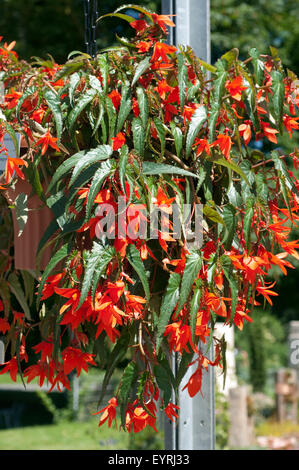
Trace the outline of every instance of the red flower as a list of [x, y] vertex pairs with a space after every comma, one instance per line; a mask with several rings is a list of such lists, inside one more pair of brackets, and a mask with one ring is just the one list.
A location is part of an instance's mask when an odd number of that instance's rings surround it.
[[248, 88], [249, 87], [243, 86], [243, 81], [242, 76], [238, 76], [231, 81], [226, 81], [225, 86], [231, 96], [238, 101], [240, 101], [242, 96], [242, 91]]
[[96, 364], [92, 358], [96, 355], [83, 352], [79, 349], [72, 347], [67, 347], [62, 351], [62, 356], [64, 363], [63, 365], [64, 369], [64, 373], [67, 375], [75, 369], [77, 370], [77, 378], [80, 374], [82, 369], [88, 372], [88, 364], [96, 366]]
[[167, 64], [169, 61], [169, 57], [168, 59], [167, 54], [171, 54], [177, 51], [177, 48], [174, 46], [168, 45], [164, 43], [158, 42], [154, 45], [154, 50], [152, 55], [151, 62], [157, 62], [161, 58], [163, 62]]
[[117, 137], [111, 138], [111, 139], [113, 143], [112, 147], [113, 149], [113, 151], [115, 151], [119, 149], [124, 145], [126, 141], [124, 133], [120, 132], [115, 136]]
[[230, 136], [223, 134], [219, 134], [217, 139], [211, 145], [210, 143], [210, 147], [214, 147], [214, 146], [218, 145], [221, 151], [227, 160], [229, 160], [229, 156], [232, 144], [232, 142]]
[[99, 427], [102, 426], [108, 419], [108, 427], [110, 428], [114, 420], [116, 426], [117, 425], [116, 418], [116, 409], [118, 405], [118, 403], [116, 397], [113, 397], [108, 401], [109, 405], [94, 414], [96, 415], [102, 413], [103, 413], [99, 423]]
[[58, 139], [54, 137], [51, 135], [49, 130], [35, 143], [36, 147], [37, 145], [41, 145], [42, 147], [41, 153], [43, 156], [46, 152], [49, 146], [54, 149], [58, 151], [60, 151], [56, 143]]
[[239, 125], [239, 132], [240, 134], [243, 138], [246, 145], [250, 142], [251, 138], [251, 125], [250, 127], [251, 122], [247, 120], [243, 124]]
[[121, 95], [117, 90], [113, 90], [109, 95], [108, 93], [108, 97], [111, 99], [115, 109], [118, 110], [121, 102]]

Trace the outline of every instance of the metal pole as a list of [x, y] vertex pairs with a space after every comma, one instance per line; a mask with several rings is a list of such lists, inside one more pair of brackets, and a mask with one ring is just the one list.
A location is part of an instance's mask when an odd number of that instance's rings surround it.
[[[195, 397], [190, 398], [187, 390], [179, 392], [180, 419], [177, 425], [168, 420], [165, 421], [165, 448], [168, 450], [211, 450], [215, 449], [215, 420], [214, 397], [214, 372], [211, 366], [209, 372], [203, 371], [202, 390], [202, 396], [199, 392]], [[172, 18], [177, 27], [169, 30], [168, 43], [176, 45], [188, 45], [192, 47], [197, 57], [209, 63], [211, 59], [210, 32], [210, 0], [162, 0], [162, 14], [177, 15]], [[196, 365], [189, 368], [188, 375], [184, 379], [183, 386], [191, 375], [195, 372]], [[175, 373], [176, 369], [176, 357], [173, 355], [172, 362], [173, 373]], [[212, 360], [213, 351], [212, 346], [206, 355]]]

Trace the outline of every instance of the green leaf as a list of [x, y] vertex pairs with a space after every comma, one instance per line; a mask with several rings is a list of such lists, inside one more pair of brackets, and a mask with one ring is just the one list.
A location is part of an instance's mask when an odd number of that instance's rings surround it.
[[135, 117], [132, 121], [132, 127], [133, 137], [134, 147], [140, 157], [142, 157], [144, 153], [145, 137], [145, 132], [142, 120], [140, 117]]
[[218, 213], [216, 209], [212, 207], [208, 204], [205, 204], [203, 208], [203, 214], [209, 219], [218, 224], [224, 224], [224, 221], [220, 214]]
[[97, 91], [99, 95], [102, 95], [103, 91], [102, 86], [100, 81], [97, 77], [93, 75], [89, 75], [89, 83], [90, 87]]
[[144, 128], [146, 128], [148, 120], [149, 111], [149, 107], [148, 98], [146, 92], [143, 87], [137, 87], [136, 91], [137, 95], [138, 103], [140, 110], [140, 115]]
[[125, 14], [117, 13], [110, 13], [103, 15], [96, 20], [96, 22], [98, 22], [105, 18], [110, 17], [122, 19], [130, 23], [134, 21], [136, 19], [131, 16]]
[[91, 287], [95, 272], [97, 268], [97, 265], [106, 250], [106, 247], [100, 243], [94, 242], [91, 252], [85, 251], [86, 264], [84, 272], [84, 276], [82, 284], [81, 291], [80, 300], [77, 309], [81, 307], [86, 298]]
[[271, 89], [273, 93], [270, 97], [273, 107], [274, 114], [277, 126], [278, 126], [282, 135], [283, 132], [283, 111], [284, 101], [285, 89], [283, 81], [283, 74], [275, 70], [272, 74], [272, 84]]
[[178, 63], [178, 85], [179, 89], [180, 105], [181, 112], [183, 111], [185, 103], [188, 78], [188, 71], [187, 67], [185, 63], [185, 57], [182, 53], [178, 53], [177, 55]]
[[108, 145], [100, 145], [94, 149], [89, 150], [76, 164], [73, 170], [71, 178], [68, 186], [72, 186], [72, 185], [81, 172], [91, 165], [95, 163], [99, 162], [103, 160], [107, 160], [112, 154], [112, 147]]
[[186, 155], [187, 159], [190, 156], [192, 149], [193, 144], [197, 136], [199, 131], [202, 127], [207, 118], [206, 108], [204, 106], [200, 106], [200, 107], [196, 109], [191, 119], [187, 134], [186, 141]]
[[169, 278], [168, 284], [166, 290], [162, 303], [160, 311], [160, 315], [158, 321], [157, 327], [156, 348], [158, 353], [159, 348], [161, 344], [164, 332], [167, 325], [175, 307], [179, 299], [180, 292], [180, 288], [181, 276], [177, 273], [172, 273]]
[[109, 246], [108, 248], [107, 246], [101, 257], [98, 261], [94, 275], [94, 277], [92, 283], [92, 300], [94, 301], [96, 291], [100, 277], [102, 276], [106, 269], [110, 261], [116, 256], [116, 252], [114, 247], [113, 246]]
[[241, 176], [244, 180], [250, 187], [250, 184], [247, 177], [243, 171], [235, 162], [226, 160], [226, 159], [222, 157], [214, 160], [213, 159], [213, 163], [216, 164], [223, 166], [230, 169]]
[[66, 160], [59, 166], [54, 174], [48, 187], [48, 192], [51, 192], [57, 182], [64, 177], [68, 176], [68, 174], [72, 168], [76, 166], [76, 165], [88, 152], [87, 150], [83, 150], [73, 155]]
[[99, 66], [101, 75], [102, 81], [103, 90], [104, 94], [107, 94], [108, 87], [109, 73], [109, 66], [106, 54], [101, 54], [97, 56], [97, 59], [96, 59]]
[[211, 107], [208, 123], [209, 131], [209, 142], [211, 143], [214, 141], [215, 137], [215, 133], [217, 121], [220, 110], [220, 102], [213, 101]]
[[295, 185], [295, 184], [289, 173], [287, 166], [283, 159], [279, 158], [279, 155], [277, 151], [272, 151], [271, 154], [272, 159], [274, 163], [275, 169], [279, 172], [284, 176], [287, 187], [294, 193], [298, 196], [299, 196], [299, 192]]
[[203, 67], [210, 72], [215, 73], [217, 70], [218, 69], [214, 66], [208, 63], [201, 59], [197, 58], [198, 61], [202, 67]]
[[26, 89], [18, 101], [16, 108], [16, 116], [20, 124], [22, 125], [22, 121], [20, 119], [19, 113], [21, 108], [23, 104], [26, 99], [37, 91], [37, 88], [34, 86], [26, 88]]
[[228, 74], [227, 70], [220, 70], [222, 71], [218, 71], [216, 75], [217, 77], [215, 81], [214, 82], [215, 98], [215, 102], [218, 104], [222, 103], [221, 102], [221, 100], [224, 94], [225, 88], [225, 83], [227, 79]]
[[125, 356], [127, 353], [128, 349], [131, 339], [131, 333], [127, 327], [127, 331], [123, 330], [120, 338], [119, 338], [110, 354], [108, 363], [106, 368], [106, 372], [103, 381], [100, 395], [98, 405], [99, 407], [105, 395], [107, 387], [109, 383], [115, 369], [119, 363]]
[[29, 213], [28, 204], [28, 195], [24, 193], [19, 193], [15, 201], [15, 211], [17, 223], [19, 228], [18, 237], [22, 234], [28, 219], [28, 211]]
[[63, 125], [63, 118], [61, 108], [60, 98], [58, 94], [54, 93], [51, 89], [47, 88], [45, 88], [43, 94], [46, 101], [53, 114], [53, 116], [55, 120], [56, 128], [56, 132], [58, 140], [58, 145], [59, 145], [62, 133]]
[[222, 255], [220, 259], [221, 266], [224, 274], [229, 284], [231, 293], [231, 297], [232, 301], [231, 303], [230, 322], [232, 323], [234, 318], [238, 301], [238, 284], [233, 272], [233, 266], [231, 261], [230, 258], [225, 255]]
[[126, 10], [130, 10], [131, 9], [136, 10], [145, 15], [152, 21], [150, 22], [154, 21], [152, 19], [152, 11], [144, 7], [139, 6], [134, 4], [126, 4], [121, 6], [114, 11], [114, 13], [118, 13], [120, 11], [124, 9]]
[[128, 162], [129, 153], [128, 146], [124, 144], [121, 148], [120, 152], [119, 169], [119, 174], [121, 186], [124, 193], [125, 195], [126, 193], [125, 180], [127, 166]]
[[147, 301], [149, 301], [150, 295], [150, 291], [148, 279], [148, 275], [147, 274], [143, 263], [140, 257], [140, 255], [139, 251], [136, 247], [135, 245], [130, 244], [127, 248], [126, 256], [129, 262], [133, 268], [136, 272], [143, 286]]
[[76, 72], [72, 74], [69, 79], [69, 88], [68, 92], [69, 98], [70, 103], [73, 104], [73, 99], [75, 91], [77, 88], [79, 84], [81, 79], [81, 75], [77, 72]]
[[134, 86], [143, 73], [150, 67], [150, 63], [151, 57], [147, 57], [141, 61], [137, 66], [135, 72], [132, 82], [132, 86]]
[[126, 366], [123, 375], [121, 379], [118, 395], [119, 405], [120, 403], [121, 420], [123, 428], [125, 429], [125, 421], [128, 402], [133, 388], [137, 381], [138, 375], [138, 368], [136, 362], [132, 361]]
[[86, 215], [85, 220], [87, 221], [89, 219], [94, 200], [98, 193], [101, 188], [102, 185], [106, 178], [111, 174], [112, 166], [110, 161], [104, 161], [101, 165], [96, 171], [93, 177], [89, 190], [86, 205]]
[[122, 97], [118, 114], [117, 123], [116, 133], [120, 132], [128, 116], [132, 109], [132, 102], [131, 97], [128, 97], [129, 91], [129, 87], [125, 85], [124, 84], [122, 91]]
[[158, 135], [161, 145], [161, 152], [160, 156], [163, 157], [164, 157], [165, 147], [165, 138], [167, 129], [163, 122], [158, 118], [156, 116], [154, 119], [154, 122]]
[[250, 240], [251, 230], [253, 219], [254, 211], [255, 201], [256, 200], [252, 197], [247, 200], [246, 205], [245, 214], [243, 222], [243, 227], [244, 239], [246, 243], [247, 250], [249, 253], [250, 249]]
[[31, 320], [30, 308], [29, 307], [25, 297], [24, 292], [17, 276], [15, 273], [11, 273], [8, 277], [8, 286], [10, 290], [15, 296], [21, 307], [24, 313], [26, 318], [29, 320]]
[[222, 233], [223, 233], [222, 243], [225, 249], [228, 250], [230, 249], [232, 245], [233, 239], [235, 235], [237, 223], [236, 211], [235, 207], [231, 204], [228, 204], [223, 207], [222, 215], [225, 225], [224, 229]]
[[187, 353], [184, 349], [178, 365], [176, 376], [176, 387], [178, 388], [182, 380], [185, 376], [188, 369], [189, 365], [192, 361], [194, 358], [194, 352]]
[[227, 63], [229, 69], [233, 64], [235, 62], [237, 62], [239, 54], [239, 50], [236, 48], [234, 48], [232, 49], [221, 56], [221, 60], [225, 60]]
[[107, 96], [105, 101], [109, 124], [109, 140], [115, 136], [115, 132], [117, 117], [117, 113], [113, 103], [110, 97], [108, 96]]
[[38, 292], [37, 301], [37, 305], [39, 304], [43, 289], [46, 281], [51, 272], [55, 267], [58, 263], [68, 256], [71, 250], [71, 243], [66, 243], [55, 253], [53, 255], [43, 273], [40, 282]]
[[174, 139], [175, 142], [176, 154], [179, 158], [180, 156], [183, 145], [183, 135], [181, 129], [175, 125], [173, 121], [170, 124], [172, 135]]
[[163, 407], [167, 406], [171, 398], [172, 394], [172, 388], [171, 383], [169, 380], [169, 378], [165, 372], [165, 370], [162, 366], [158, 365], [156, 365], [153, 370], [156, 381], [158, 386], [163, 393]]
[[202, 255], [200, 251], [191, 251], [189, 255], [186, 256], [186, 261], [181, 286], [181, 292], [176, 310], [177, 316], [185, 304], [188, 298], [192, 288], [193, 284], [197, 277], [202, 265]]
[[196, 285], [193, 296], [191, 301], [190, 310], [190, 322], [191, 336], [193, 345], [195, 345], [195, 334], [196, 326], [197, 314], [199, 310], [200, 301], [201, 297], [201, 282], [199, 279], [199, 281]]
[[13, 128], [8, 122], [5, 122], [5, 129], [6, 131], [10, 136], [13, 142], [16, 154], [16, 157], [19, 158], [20, 147], [19, 144], [19, 140], [14, 129]]
[[254, 74], [256, 79], [256, 83], [260, 86], [262, 85], [264, 76], [264, 62], [260, 59], [260, 55], [257, 49], [256, 48], [252, 48], [251, 50], [250, 48], [249, 54], [252, 58], [252, 62], [254, 70]]
[[146, 161], [142, 163], [142, 169], [143, 167], [142, 173], [145, 175], [149, 175], [170, 174], [175, 174], [194, 177], [198, 177], [198, 176], [182, 168], [177, 167], [172, 165], [156, 163], [157, 162], [148, 162]]
[[69, 131], [72, 135], [72, 131], [74, 126], [78, 119], [78, 118], [82, 112], [86, 107], [94, 98], [96, 96], [97, 92], [96, 90], [92, 88], [84, 92], [84, 94], [81, 94], [75, 106], [70, 113], [68, 117], [68, 125]]

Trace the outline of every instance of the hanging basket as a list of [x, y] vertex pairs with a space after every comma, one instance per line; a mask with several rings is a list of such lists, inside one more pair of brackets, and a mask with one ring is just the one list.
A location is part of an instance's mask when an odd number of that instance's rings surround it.
[[[12, 208], [12, 213], [14, 229], [14, 257], [16, 269], [31, 270], [36, 271], [37, 267], [37, 258], [36, 256], [39, 243], [46, 229], [53, 218], [53, 212], [46, 206], [44, 206], [38, 196], [34, 195], [30, 197], [32, 190], [31, 185], [26, 181], [18, 180], [14, 188], [10, 188], [5, 191], [5, 196], [10, 206], [14, 205], [17, 197], [22, 193], [28, 196], [28, 219], [21, 234], [19, 235], [20, 230], [16, 215], [16, 210]], [[38, 263], [39, 270], [44, 270], [50, 260], [52, 253], [51, 248], [49, 247], [44, 250]]]

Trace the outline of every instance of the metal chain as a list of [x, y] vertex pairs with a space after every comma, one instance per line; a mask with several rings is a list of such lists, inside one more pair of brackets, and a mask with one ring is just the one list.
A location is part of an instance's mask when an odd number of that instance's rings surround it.
[[97, 52], [96, 33], [96, 21], [98, 17], [98, 0], [84, 0], [84, 30], [85, 28], [84, 36], [84, 40], [86, 48], [86, 53], [95, 58]]

